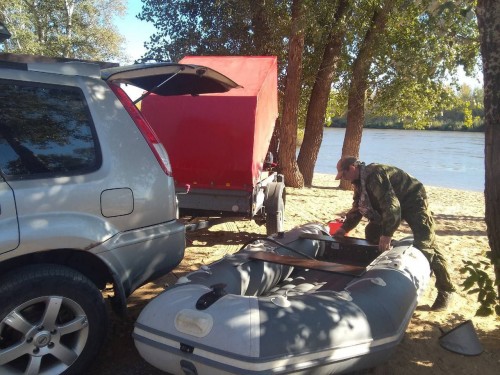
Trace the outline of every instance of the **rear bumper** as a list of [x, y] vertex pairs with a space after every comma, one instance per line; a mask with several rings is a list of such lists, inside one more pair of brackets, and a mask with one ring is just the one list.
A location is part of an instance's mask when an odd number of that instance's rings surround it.
[[172, 221], [117, 234], [97, 248], [95, 252], [108, 266], [115, 274], [115, 279], [120, 281], [127, 297], [136, 289], [148, 282], [171, 272], [183, 259], [185, 248], [185, 227], [179, 220]]

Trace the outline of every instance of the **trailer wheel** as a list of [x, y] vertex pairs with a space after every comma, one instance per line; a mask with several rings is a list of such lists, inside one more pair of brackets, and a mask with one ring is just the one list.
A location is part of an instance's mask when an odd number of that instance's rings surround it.
[[264, 205], [266, 214], [266, 231], [267, 235], [271, 235], [280, 232], [284, 231], [284, 216], [286, 196], [285, 185], [281, 182], [273, 182], [267, 185], [266, 198]]

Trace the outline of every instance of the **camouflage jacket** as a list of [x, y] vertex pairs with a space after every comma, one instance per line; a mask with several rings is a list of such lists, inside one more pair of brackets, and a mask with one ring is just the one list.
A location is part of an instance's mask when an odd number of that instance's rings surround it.
[[[407, 215], [411, 215], [412, 208], [421, 206], [423, 201], [427, 199], [424, 186], [416, 179], [402, 170], [398, 168], [391, 166], [373, 163], [366, 166], [361, 163], [360, 180], [353, 182], [354, 188], [353, 206], [347, 214], [343, 226], [346, 231], [350, 231], [358, 224], [363, 216], [367, 217], [370, 220], [377, 222], [381, 225], [382, 235], [392, 237], [394, 233], [398, 228], [402, 219], [402, 210]], [[360, 204], [363, 192], [362, 184], [366, 190], [366, 195], [369, 199], [368, 210], [362, 208]], [[366, 213], [367, 210], [369, 214], [370, 209], [376, 212], [373, 216]], [[360, 181], [363, 177], [365, 181]]]

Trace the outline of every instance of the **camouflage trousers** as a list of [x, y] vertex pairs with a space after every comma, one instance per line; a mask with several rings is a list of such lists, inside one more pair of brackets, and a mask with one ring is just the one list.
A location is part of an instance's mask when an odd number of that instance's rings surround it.
[[[408, 224], [412, 231], [414, 240], [413, 246], [420, 250], [426, 257], [429, 261], [430, 267], [435, 276], [436, 281], [435, 286], [438, 291], [444, 291], [448, 292], [455, 291], [452, 281], [447, 269], [447, 263], [445, 258], [437, 246], [435, 239], [435, 223], [425, 198], [420, 198], [413, 204], [405, 206], [402, 212], [402, 217]], [[381, 226], [377, 223], [372, 221], [365, 227], [365, 235], [367, 240], [374, 243], [378, 243], [381, 233]]]

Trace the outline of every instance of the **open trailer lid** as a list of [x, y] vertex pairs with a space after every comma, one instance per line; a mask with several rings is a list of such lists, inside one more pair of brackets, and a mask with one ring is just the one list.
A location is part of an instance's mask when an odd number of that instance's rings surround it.
[[115, 67], [101, 70], [101, 79], [118, 84], [130, 84], [151, 93], [164, 96], [183, 95], [195, 95], [207, 93], [222, 93], [241, 86], [224, 75], [210, 68], [202, 66], [173, 63], [156, 63], [152, 64], [137, 64], [126, 66]]

